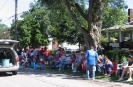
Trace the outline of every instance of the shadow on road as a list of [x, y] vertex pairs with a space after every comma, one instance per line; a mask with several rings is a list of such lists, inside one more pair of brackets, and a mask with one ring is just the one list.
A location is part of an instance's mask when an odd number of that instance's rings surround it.
[[5, 72], [0, 72], [0, 77], [12, 76], [12, 73], [8, 72], [7, 73]]
[[[36, 75], [36, 77], [40, 77], [44, 76], [49, 77], [54, 77], [52, 78], [57, 77], [61, 77], [63, 79], [68, 79], [73, 80], [71, 79], [78, 80], [83, 80], [82, 76], [77, 76], [72, 74], [68, 75], [64, 72], [65, 73], [59, 72], [61, 71], [49, 70], [38, 70], [40, 69], [36, 70], [35, 70], [31, 68], [20, 68], [18, 74], [22, 75], [20, 74], [25, 75]], [[107, 81], [98, 79], [94, 81], [98, 83], [99, 82], [105, 83], [109, 81]], [[133, 85], [133, 82], [129, 82], [131, 83], [125, 83], [128, 84]], [[120, 82], [118, 83], [122, 83], [124, 82]], [[113, 82], [116, 83], [118, 82]]]
[[18, 74], [27, 75], [36, 75], [38, 77], [44, 76], [49, 77], [62, 77], [62, 79], [70, 79], [81, 80], [82, 79], [81, 76], [67, 75], [65, 72], [63, 73], [59, 71], [51, 70], [38, 70], [40, 69], [35, 70], [31, 68], [20, 68]]

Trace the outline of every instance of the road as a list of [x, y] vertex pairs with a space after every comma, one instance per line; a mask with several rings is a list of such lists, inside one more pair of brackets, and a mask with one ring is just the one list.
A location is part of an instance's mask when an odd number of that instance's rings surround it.
[[38, 70], [34, 70], [30, 68], [20, 68], [17, 75], [13, 75], [10, 73], [1, 73], [0, 76], [0, 87], [133, 87], [133, 83], [132, 85], [128, 84], [122, 84], [111, 82], [104, 81], [100, 80], [84, 80], [81, 78], [74, 76], [67, 75], [63, 74], [60, 74], [54, 71]]

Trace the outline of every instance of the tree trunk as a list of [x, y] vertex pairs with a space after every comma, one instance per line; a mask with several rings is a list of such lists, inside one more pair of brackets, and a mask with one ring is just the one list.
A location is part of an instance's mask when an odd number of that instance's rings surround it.
[[105, 0], [89, 0], [89, 7], [88, 12], [89, 12], [87, 16], [88, 20], [88, 31], [89, 31], [88, 35], [90, 39], [89, 40], [90, 45], [92, 45], [96, 47], [97, 47], [97, 45], [100, 41], [101, 30], [102, 26], [102, 15], [104, 8]]
[[92, 46], [97, 47], [97, 45], [100, 41], [101, 30], [102, 26], [102, 15], [104, 7], [104, 5], [105, 1], [103, 0], [87, 0], [89, 1], [89, 5], [88, 14], [86, 14], [82, 11], [80, 7], [77, 3], [75, 4], [80, 13], [83, 17], [88, 23], [88, 29], [85, 29], [83, 25], [82, 25], [78, 19], [78, 18], [72, 8], [72, 7], [71, 3], [67, 0], [66, 1], [66, 5], [73, 19], [80, 30], [82, 32], [83, 36], [86, 46], [86, 50], [91, 48], [89, 47]]

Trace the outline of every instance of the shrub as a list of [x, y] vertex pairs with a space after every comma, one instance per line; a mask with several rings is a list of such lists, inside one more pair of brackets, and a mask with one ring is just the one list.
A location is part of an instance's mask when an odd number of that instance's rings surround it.
[[55, 50], [50, 50], [51, 55], [54, 55], [55, 54]]
[[107, 42], [106, 38], [102, 35], [101, 34], [100, 41], [102, 46], [104, 46]]
[[121, 50], [108, 50], [110, 51], [106, 51], [105, 54], [105, 56], [106, 54], [111, 61], [116, 61], [118, 63], [123, 63], [121, 62], [126, 61], [126, 57], [127, 53], [125, 51]]

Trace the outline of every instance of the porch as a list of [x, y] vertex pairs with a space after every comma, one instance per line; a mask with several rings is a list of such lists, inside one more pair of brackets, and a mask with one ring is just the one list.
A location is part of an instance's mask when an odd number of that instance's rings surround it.
[[[107, 46], [112, 46], [114, 50], [120, 49], [124, 50], [133, 49], [132, 46], [133, 48], [133, 24], [132, 26], [133, 22], [131, 22], [127, 24], [122, 26], [113, 27], [109, 28], [106, 33], [107, 37]], [[119, 32], [117, 33], [119, 34], [117, 39], [113, 44], [111, 41], [111, 36], [109, 35], [113, 32]], [[122, 27], [123, 29], [120, 28]]]

